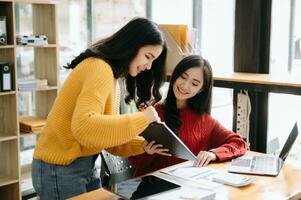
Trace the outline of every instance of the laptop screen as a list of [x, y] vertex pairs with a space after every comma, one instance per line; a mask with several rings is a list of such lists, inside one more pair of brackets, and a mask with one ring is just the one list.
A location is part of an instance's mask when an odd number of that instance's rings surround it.
[[279, 157], [282, 161], [286, 161], [285, 160], [287, 157], [298, 135], [298, 131], [297, 122], [296, 122], [288, 138], [285, 143], [279, 156]]

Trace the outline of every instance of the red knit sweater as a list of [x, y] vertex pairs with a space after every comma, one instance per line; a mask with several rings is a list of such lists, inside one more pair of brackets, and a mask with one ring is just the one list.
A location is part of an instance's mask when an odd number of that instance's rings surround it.
[[[243, 155], [246, 151], [247, 146], [243, 139], [238, 135], [231, 131], [223, 127], [217, 120], [213, 119], [210, 115], [206, 114], [199, 114], [195, 113], [189, 109], [185, 108], [180, 110], [180, 117], [182, 121], [182, 125], [179, 130], [179, 137], [196, 156], [201, 151], [210, 151], [216, 154], [218, 160], [223, 161], [231, 159], [231, 158]], [[158, 154], [150, 155], [145, 153], [137, 156], [129, 157], [130, 163], [134, 166], [135, 170], [135, 176], [138, 176], [147, 173], [172, 165], [182, 162], [184, 161], [178, 158], [159, 155]], [[156, 108], [160, 117], [163, 122], [164, 120], [164, 112], [161, 106]]]

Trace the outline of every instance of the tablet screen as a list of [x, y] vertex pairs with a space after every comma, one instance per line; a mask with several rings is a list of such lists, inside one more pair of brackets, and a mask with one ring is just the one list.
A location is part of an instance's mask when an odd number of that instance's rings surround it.
[[136, 178], [125, 181], [118, 183], [117, 184], [117, 190], [116, 194], [127, 199], [147, 199], [148, 196], [154, 195], [163, 192], [178, 188], [182, 187], [181, 186], [168, 181], [152, 175], [151, 175], [140, 178]]

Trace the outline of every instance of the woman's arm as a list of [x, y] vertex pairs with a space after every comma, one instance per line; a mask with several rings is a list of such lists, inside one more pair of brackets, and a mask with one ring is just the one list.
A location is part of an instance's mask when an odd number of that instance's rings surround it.
[[108, 152], [114, 155], [125, 157], [134, 156], [142, 154], [145, 152], [143, 148], [143, 144], [144, 140], [142, 137], [137, 136], [132, 140], [124, 144], [106, 149]]
[[147, 127], [148, 123], [145, 115], [141, 112], [125, 115], [114, 115], [112, 112], [112, 100], [110, 100], [113, 87], [113, 76], [112, 71], [108, 65], [105, 65], [103, 61], [98, 61], [95, 59], [96, 61], [87, 63], [90, 64], [80, 68], [79, 67], [82, 80], [82, 88], [79, 95], [78, 95], [74, 111], [72, 117], [72, 122], [71, 127], [73, 135], [81, 145], [90, 148], [97, 148], [104, 149], [120, 145], [129, 142], [142, 132]]
[[145, 141], [144, 141], [143, 145], [143, 149], [144, 149], [146, 153], [137, 156], [131, 157], [129, 159], [130, 163], [134, 166], [135, 170], [135, 176], [141, 175], [149, 172], [154, 171], [160, 168], [162, 168], [161, 165], [164, 164], [160, 162], [160, 158], [162, 158], [162, 156], [170, 156], [172, 155], [168, 153], [169, 150], [165, 148], [160, 144], [155, 144], [155, 140], [149, 143]]
[[228, 160], [234, 157], [237, 157], [242, 155], [246, 153], [247, 146], [246, 142], [237, 134], [223, 127], [218, 121], [211, 118], [215, 122], [213, 123], [214, 125], [211, 133], [210, 142], [210, 149], [209, 151], [214, 153], [220, 161]]

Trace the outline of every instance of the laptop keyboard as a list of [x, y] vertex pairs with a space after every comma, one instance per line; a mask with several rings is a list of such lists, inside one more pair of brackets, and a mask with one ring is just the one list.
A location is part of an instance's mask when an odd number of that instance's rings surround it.
[[275, 159], [272, 157], [253, 157], [252, 167], [252, 171], [266, 171], [268, 169], [273, 169], [275, 164]]

